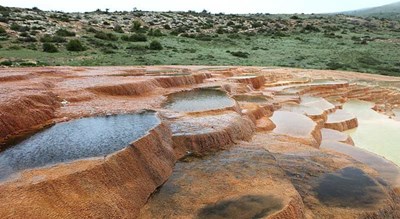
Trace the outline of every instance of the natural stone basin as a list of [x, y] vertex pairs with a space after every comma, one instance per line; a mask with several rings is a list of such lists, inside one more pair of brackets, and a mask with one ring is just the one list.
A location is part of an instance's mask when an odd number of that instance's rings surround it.
[[133, 114], [86, 118], [57, 124], [36, 134], [0, 153], [0, 179], [5, 178], [11, 174], [28, 169], [41, 167], [58, 163], [93, 157], [104, 156], [120, 150], [127, 146], [132, 142], [143, 136], [150, 130], [160, 123], [160, 121], [155, 113], [147, 112], [139, 114]]
[[282, 109], [284, 110], [302, 114], [308, 116], [313, 119], [322, 118], [324, 117], [324, 112], [322, 109], [314, 107], [295, 104], [290, 103], [288, 104], [283, 105]]
[[372, 207], [379, 203], [385, 196], [382, 188], [376, 181], [361, 170], [353, 167], [348, 167], [335, 172], [326, 174], [321, 176], [319, 184], [315, 189], [319, 201], [328, 206], [335, 207], [367, 208]]
[[335, 107], [334, 105], [327, 101], [323, 98], [318, 97], [306, 96], [302, 96], [301, 99], [301, 104], [307, 106], [311, 107], [318, 108], [326, 112], [330, 112], [334, 111]]
[[400, 129], [400, 122], [391, 119], [371, 109], [374, 104], [369, 102], [353, 100], [344, 104], [344, 109], [353, 114], [358, 118], [359, 124], [359, 128], [346, 132], [353, 138], [355, 145], [382, 156], [400, 166], [400, 146], [399, 148], [400, 137], [399, 133]]
[[271, 119], [276, 126], [277, 127], [273, 130], [275, 133], [282, 134], [297, 137], [301, 137], [310, 136], [312, 133], [316, 125], [312, 120], [307, 117], [300, 114], [286, 111], [276, 111], [271, 118]]
[[282, 201], [275, 197], [271, 196], [267, 196], [247, 195], [235, 200], [226, 200], [207, 206], [200, 210], [198, 217], [200, 219], [211, 219], [230, 218], [245, 219], [258, 218], [262, 218], [267, 216], [283, 208]]
[[258, 96], [248, 95], [237, 95], [233, 97], [236, 101], [242, 102], [259, 103], [264, 103], [268, 101], [267, 97], [259, 95]]
[[363, 163], [376, 170], [383, 179], [394, 187], [400, 187], [400, 168], [392, 162], [385, 159], [375, 154], [360, 148], [349, 145], [344, 143], [332, 141], [323, 141], [321, 145], [321, 149], [328, 149], [336, 151], [350, 156], [358, 161]]
[[213, 89], [195, 89], [197, 90], [186, 91], [172, 94], [168, 96], [168, 100], [164, 105], [165, 108], [176, 111], [185, 112], [189, 112], [204, 111], [220, 109], [234, 106], [235, 102], [233, 99], [229, 98], [227, 94], [221, 90]]

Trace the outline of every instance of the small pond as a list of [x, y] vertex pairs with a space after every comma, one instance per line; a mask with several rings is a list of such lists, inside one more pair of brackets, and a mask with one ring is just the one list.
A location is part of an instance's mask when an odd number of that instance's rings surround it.
[[155, 113], [147, 112], [139, 114], [116, 115], [114, 116], [85, 118], [57, 124], [34, 135], [11, 147], [0, 154], [0, 179], [4, 178], [11, 174], [27, 169], [36, 168], [54, 164], [86, 158], [104, 156], [120, 150], [126, 147], [132, 142], [145, 135], [150, 130], [160, 123], [160, 121]]
[[358, 128], [348, 131], [347, 132], [353, 139], [357, 147], [363, 148], [369, 151], [382, 156], [400, 166], [400, 122], [394, 120], [371, 109], [374, 104], [369, 102], [353, 100], [344, 104], [343, 109], [353, 114], [358, 118], [359, 126]]
[[189, 112], [204, 111], [220, 109], [230, 107], [235, 104], [234, 100], [232, 99], [223, 91], [215, 89], [198, 89], [194, 90], [175, 93], [168, 96], [167, 102], [164, 104], [164, 108], [176, 111], [183, 112]]

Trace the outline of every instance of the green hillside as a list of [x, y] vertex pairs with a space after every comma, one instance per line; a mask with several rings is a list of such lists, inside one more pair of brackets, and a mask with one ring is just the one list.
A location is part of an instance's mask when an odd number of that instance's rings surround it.
[[260, 14], [237, 15], [233, 14], [212, 14], [205, 11], [199, 13], [191, 11], [185, 12], [168, 12], [126, 11], [112, 12], [99, 10], [85, 13], [68, 13], [53, 11], [44, 11], [37, 9], [0, 7], [0, 67], [5, 66], [17, 67], [22, 66], [45, 66], [66, 65], [71, 66], [160, 65], [237, 65], [260, 66], [282, 66], [302, 68], [345, 70], [400, 76], [400, 22], [391, 20], [383, 20], [379, 18], [367, 18], [344, 15], [282, 15]]
[[347, 13], [353, 15], [357, 16], [370, 17], [374, 17], [392, 19], [400, 20], [400, 2], [395, 2], [397, 3], [394, 3], [378, 7], [353, 11]]

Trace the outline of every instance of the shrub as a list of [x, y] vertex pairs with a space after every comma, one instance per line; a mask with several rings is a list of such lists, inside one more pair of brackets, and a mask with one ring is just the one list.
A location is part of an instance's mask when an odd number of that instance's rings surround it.
[[117, 25], [115, 26], [114, 26], [113, 30], [118, 33], [124, 33], [124, 32], [121, 26]]
[[95, 35], [96, 38], [109, 41], [117, 41], [118, 39], [119, 38], [115, 35], [111, 33], [107, 33], [100, 31], [98, 31]]
[[30, 30], [31, 29], [27, 26], [23, 26], [16, 23], [12, 23], [14, 24], [11, 24], [10, 29], [18, 32], [25, 32]]
[[145, 42], [147, 41], [147, 37], [143, 34], [134, 34], [130, 36], [126, 35], [122, 36], [121, 39], [125, 41], [136, 42]]
[[0, 65], [7, 66], [12, 66], [13, 62], [10, 60], [6, 60], [1, 62], [0, 61]]
[[44, 43], [43, 46], [43, 51], [46, 52], [50, 53], [54, 53], [58, 52], [58, 50], [56, 46], [50, 43]]
[[149, 36], [159, 37], [163, 36], [163, 32], [162, 34], [161, 30], [157, 29], [153, 30], [154, 29], [150, 29], [150, 31], [148, 33]]
[[0, 36], [7, 36], [8, 35], [6, 31], [3, 27], [0, 27]]
[[242, 58], [248, 58], [250, 54], [246, 52], [238, 51], [234, 52], [229, 52], [231, 55]]
[[126, 47], [126, 50], [130, 50], [131, 52], [138, 51], [144, 51], [148, 49], [148, 47], [143, 45], [130, 45]]
[[98, 32], [95, 28], [91, 27], [86, 30], [86, 31], [90, 33], [97, 33]]
[[71, 37], [76, 36], [76, 33], [74, 32], [63, 29], [58, 29], [60, 30], [57, 30], [55, 34], [58, 36], [67, 37]]
[[18, 41], [23, 42], [37, 42], [37, 39], [36, 38], [29, 35], [26, 37], [22, 37], [18, 38]]
[[149, 46], [149, 49], [152, 50], [162, 50], [163, 48], [160, 42], [155, 40], [151, 42]]
[[345, 68], [345, 65], [342, 63], [334, 61], [331, 61], [326, 64], [326, 65], [328, 69], [333, 70], [341, 69]]
[[83, 45], [80, 40], [76, 39], [74, 39], [70, 40], [67, 44], [66, 47], [68, 51], [76, 51], [74, 52], [83, 51], [87, 49], [83, 46]]
[[62, 43], [66, 42], [66, 39], [60, 36], [52, 36], [47, 34], [45, 35], [44, 36], [40, 38], [40, 41], [44, 43], [46, 42], [51, 43], [49, 42], [54, 43]]
[[196, 41], [197, 40], [204, 41], [212, 41], [213, 37], [213, 36], [208, 35], [204, 34], [199, 34], [195, 36]]
[[320, 32], [321, 30], [317, 27], [316, 27], [313, 25], [308, 24], [307, 26], [306, 24], [306, 28], [305, 26], [303, 30], [305, 32]]
[[225, 25], [228, 26], [234, 26], [236, 24], [232, 21], [230, 21]]
[[162, 27], [164, 27], [164, 29], [169, 30], [171, 29], [170, 25], [166, 24]]
[[22, 32], [18, 35], [21, 37], [29, 37], [29, 33], [25, 32]]
[[131, 28], [131, 32], [136, 32], [140, 30], [142, 25], [141, 24], [139, 21], [134, 21], [132, 27]]

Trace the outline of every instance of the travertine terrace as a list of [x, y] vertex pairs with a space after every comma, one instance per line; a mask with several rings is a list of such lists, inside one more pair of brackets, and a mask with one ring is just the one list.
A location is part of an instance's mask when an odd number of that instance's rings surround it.
[[[394, 118], [400, 107], [400, 90], [390, 86], [376, 86], [377, 83], [398, 80], [390, 77], [347, 72], [251, 67], [160, 66], [144, 67], [60, 67], [0, 69], [0, 125], [1, 155], [36, 133], [53, 125], [87, 117], [150, 113], [157, 117], [157, 123], [149, 127], [145, 134], [119, 150], [102, 156], [71, 160], [14, 172], [0, 179], [0, 218], [280, 218], [400, 218], [400, 171], [396, 165], [376, 155], [355, 147], [353, 141], [344, 131], [358, 127], [357, 117], [342, 109], [342, 105], [350, 99], [370, 101], [375, 104], [374, 110]], [[167, 106], [173, 101], [181, 101], [176, 108]]]

